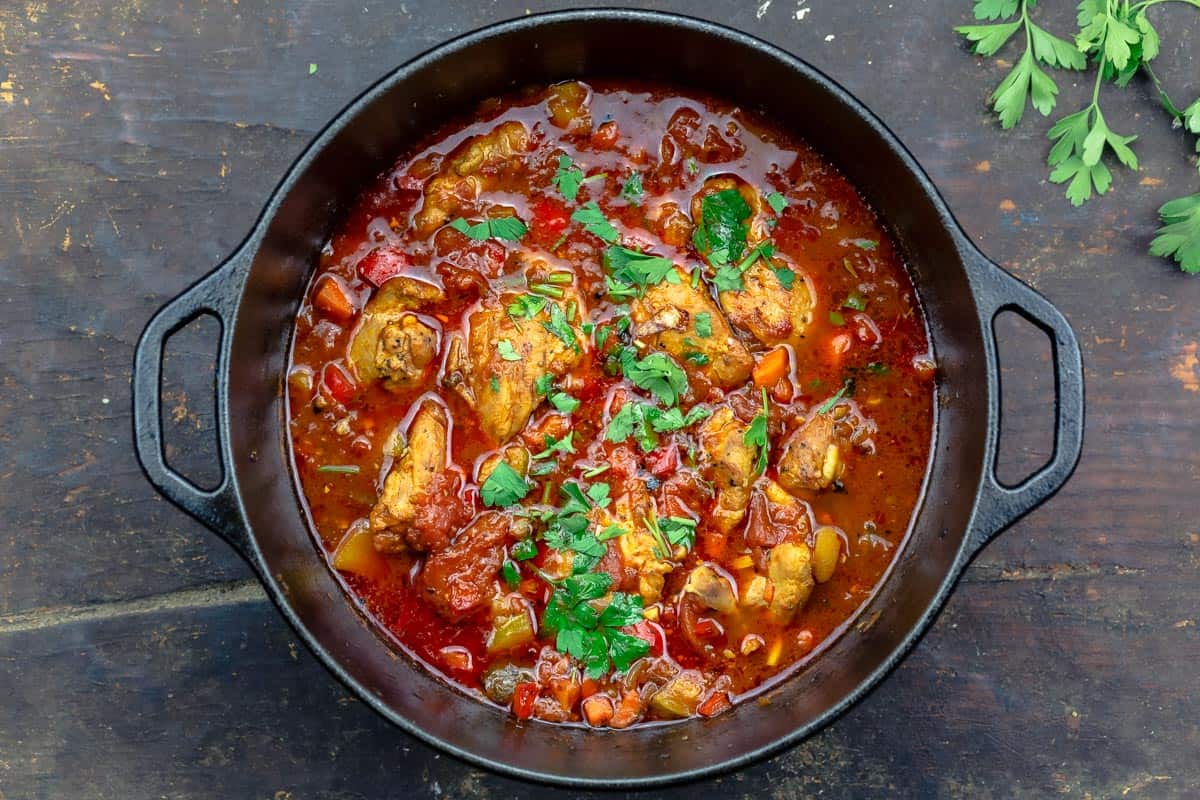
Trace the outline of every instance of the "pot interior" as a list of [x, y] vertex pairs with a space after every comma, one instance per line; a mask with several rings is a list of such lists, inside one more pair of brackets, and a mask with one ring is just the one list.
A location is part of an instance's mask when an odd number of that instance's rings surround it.
[[[259, 224], [265, 226], [237, 314], [230, 361], [228, 438], [235, 477], [262, 575], [277, 588], [285, 610], [319, 655], [376, 708], [406, 728], [478, 763], [525, 776], [612, 786], [651, 782], [732, 766], [814, 729], [848, 705], [889, 666], [932, 614], [958, 567], [987, 449], [987, 378], [981, 332], [953, 221], [908, 155], [874, 118], [819, 74], [769, 46], [707, 23], [653, 13], [573, 12], [527, 18], [454, 41], [398, 70], [358, 100], [296, 165]], [[752, 700], [717, 718], [605, 733], [537, 723], [518, 724], [507, 714], [454, 690], [392, 648], [361, 615], [318, 553], [291, 476], [283, 392], [293, 319], [318, 253], [338, 214], [370, 180], [426, 133], [490, 96], [574, 77], [652, 79], [721, 95], [798, 133], [842, 170], [883, 218], [904, 253], [923, 305], [940, 369], [937, 420], [925, 498], [891, 574], [854, 623], [809, 666]], [[671, 54], [666, 58], [645, 59], [647, 53]]]

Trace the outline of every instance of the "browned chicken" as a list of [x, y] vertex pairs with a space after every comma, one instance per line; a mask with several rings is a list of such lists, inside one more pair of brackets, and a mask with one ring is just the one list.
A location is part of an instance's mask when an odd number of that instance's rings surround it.
[[[742, 290], [727, 290], [719, 293], [719, 300], [731, 323], [739, 329], [747, 331], [764, 344], [771, 346], [782, 343], [798, 343], [813, 320], [813, 295], [804, 275], [796, 271], [794, 264], [779, 254], [770, 257], [770, 265], [760, 257], [742, 274], [743, 286]], [[708, 178], [692, 200], [692, 214], [694, 221], [702, 218], [703, 198], [710, 194], [736, 188], [751, 210], [746, 246], [753, 247], [768, 239], [771, 233], [767, 223], [771, 217], [755, 187], [735, 176], [721, 175]], [[796, 274], [790, 290], [786, 290], [773, 268], [789, 269]]]
[[785, 541], [771, 549], [767, 558], [767, 576], [756, 575], [745, 583], [740, 601], [741, 607], [749, 609], [766, 610], [775, 621], [782, 624], [790, 622], [795, 613], [808, 599], [814, 587], [812, 571], [812, 552], [804, 542]]
[[[644, 296], [633, 300], [631, 307], [634, 335], [639, 343], [664, 351], [690, 372], [704, 375], [710, 383], [726, 388], [738, 385], [748, 378], [753, 367], [753, 358], [747, 349], [734, 335], [724, 316], [704, 291], [691, 287], [688, 274], [676, 267], [679, 283], [662, 282], [647, 289]], [[701, 336], [697, 329], [697, 316], [706, 314], [711, 330], [708, 336]]]
[[[574, 346], [568, 344], [543, 324], [550, 321], [552, 302], [531, 318], [516, 320], [506, 312], [507, 306], [517, 295], [511, 294], [485, 299], [481, 308], [470, 315], [466, 339], [456, 336], [449, 343], [444, 382], [464, 398], [476, 411], [485, 432], [498, 443], [504, 443], [523, 428], [532, 413], [545, 398], [536, 391], [536, 381], [547, 373], [560, 377], [581, 360], [584, 339], [576, 333]], [[569, 291], [567, 297], [557, 303], [560, 311], [573, 299], [581, 311], [576, 294]]]
[[731, 408], [722, 405], [703, 424], [699, 433], [699, 443], [706, 456], [706, 474], [712, 482], [717, 496], [716, 505], [712, 513], [712, 524], [720, 531], [728, 533], [744, 518], [754, 477], [755, 449], [743, 441], [748, 427], [736, 418]]
[[451, 532], [417, 524], [420, 504], [427, 501], [439, 477], [446, 469], [448, 442], [448, 420], [444, 409], [436, 402], [427, 399], [417, 411], [407, 432], [405, 446], [394, 462], [385, 480], [380, 498], [370, 513], [370, 524], [376, 550], [387, 553], [401, 552], [408, 548], [419, 551], [429, 551], [444, 547]]
[[817, 491], [829, 488], [841, 475], [844, 468], [841, 456], [841, 445], [835, 432], [835, 421], [830, 413], [815, 415], [793, 432], [783, 443], [777, 466], [779, 482], [788, 492]]
[[501, 124], [489, 133], [469, 139], [457, 148], [439, 174], [430, 181], [425, 188], [423, 204], [414, 218], [414, 224], [418, 233], [423, 236], [430, 234], [462, 209], [474, 202], [493, 182], [493, 174], [497, 171], [511, 168], [519, 162], [514, 157], [528, 150], [530, 142], [529, 132], [522, 123], [511, 121]]
[[411, 312], [431, 303], [445, 299], [442, 290], [434, 285], [408, 276], [398, 276], [389, 280], [380, 287], [367, 303], [348, 348], [349, 359], [359, 382], [364, 384], [383, 379], [385, 388], [394, 389], [411, 387], [419, 383], [427, 367], [436, 357], [439, 344], [439, 333]]
[[671, 560], [674, 554], [663, 554], [656, 540], [647, 527], [646, 522], [654, 513], [653, 501], [644, 482], [635, 480], [629, 482], [627, 491], [616, 498], [609, 510], [595, 509], [592, 516], [601, 531], [614, 523], [627, 531], [614, 541], [622, 569], [615, 569], [616, 565], [609, 565], [609, 573], [622, 578], [625, 572], [636, 574], [636, 590], [647, 606], [661, 599], [665, 578], [677, 565]]

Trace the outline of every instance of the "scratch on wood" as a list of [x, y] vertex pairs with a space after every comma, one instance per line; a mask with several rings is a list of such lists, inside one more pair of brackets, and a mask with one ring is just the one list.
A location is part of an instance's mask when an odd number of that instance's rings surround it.
[[1046, 566], [1009, 568], [985, 566], [972, 566], [964, 576], [963, 581], [969, 583], [994, 583], [1024, 581], [1051, 581], [1108, 576], [1142, 575], [1146, 570], [1118, 565], [1074, 564], [1056, 564]]
[[218, 607], [266, 600], [266, 595], [260, 584], [253, 578], [198, 587], [139, 598], [96, 604], [59, 606], [34, 609], [0, 616], [0, 635], [42, 630], [50, 628], [174, 610]]

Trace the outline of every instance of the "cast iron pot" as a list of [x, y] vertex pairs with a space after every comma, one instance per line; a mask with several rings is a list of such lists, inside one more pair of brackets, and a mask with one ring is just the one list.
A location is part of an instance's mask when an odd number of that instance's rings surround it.
[[[611, 10], [584, 10], [525, 17], [458, 38], [411, 61], [372, 87], [328, 125], [290, 170], [246, 240], [227, 261], [161, 310], [149, 323], [137, 348], [133, 387], [137, 450], [149, 479], [166, 497], [226, 538], [252, 565], [267, 591], [313, 652], [360, 698], [408, 732], [470, 762], [513, 775], [575, 786], [628, 787], [694, 778], [745, 764], [805, 738], [849, 707], [892, 669], [932, 621], [966, 564], [990, 538], [1060, 488], [1080, 455], [1083, 418], [1082, 368], [1078, 344], [1066, 320], [1048, 301], [992, 263], [970, 243], [915, 160], [871, 112], [817, 70], [767, 43], [711, 23], [666, 14]], [[356, 609], [316, 548], [291, 472], [283, 387], [295, 314], [321, 247], [340, 213], [365, 186], [418, 138], [484, 99], [522, 86], [590, 76], [656, 79], [725, 96], [799, 134], [836, 164], [876, 208], [905, 254], [924, 309], [940, 371], [935, 439], [922, 502], [891, 574], [854, 624], [809, 666], [766, 692], [767, 703], [745, 702], [720, 717], [606, 733], [534, 722], [524, 723], [447, 685], [389, 645]], [[160, 419], [160, 371], [164, 339], [202, 312], [221, 320], [217, 383], [217, 422], [223, 479], [214, 491], [202, 491], [165, 465]], [[993, 320], [1005, 308], [1018, 312], [1050, 336], [1056, 391], [1055, 439], [1050, 463], [1015, 487], [1003, 486], [993, 473], [1000, 422], [999, 377]]]

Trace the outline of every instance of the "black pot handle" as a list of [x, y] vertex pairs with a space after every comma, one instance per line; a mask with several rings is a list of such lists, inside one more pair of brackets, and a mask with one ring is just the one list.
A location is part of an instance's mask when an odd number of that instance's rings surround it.
[[[156, 313], [146, 326], [136, 348], [132, 380], [133, 418], [137, 455], [145, 474], [157, 490], [179, 507], [224, 537], [244, 556], [249, 555], [248, 537], [240, 519], [225, 428], [228, 421], [226, 381], [228, 357], [234, 318], [242, 280], [255, 248], [245, 245], [235, 254]], [[218, 457], [222, 475], [220, 484], [212, 490], [203, 490], [169, 467], [165, 458], [161, 420], [161, 375], [164, 344], [167, 338], [200, 315], [210, 313], [219, 321], [221, 339], [217, 362], [216, 420]]]
[[[989, 462], [985, 466], [983, 484], [969, 541], [969, 552], [974, 553], [992, 538], [1057, 491], [1071, 475], [1081, 455], [1084, 421], [1084, 385], [1081, 355], [1078, 341], [1067, 320], [1047, 299], [969, 246], [966, 260], [973, 285], [990, 372], [997, 380], [990, 394], [989, 423]], [[1051, 357], [1054, 371], [1056, 413], [1053, 451], [1048, 463], [1014, 487], [1002, 486], [995, 473], [1000, 416], [999, 358], [993, 322], [999, 313], [1007, 310], [1015, 312], [1046, 333], [1051, 342]]]

